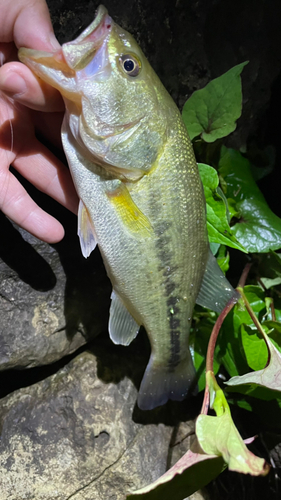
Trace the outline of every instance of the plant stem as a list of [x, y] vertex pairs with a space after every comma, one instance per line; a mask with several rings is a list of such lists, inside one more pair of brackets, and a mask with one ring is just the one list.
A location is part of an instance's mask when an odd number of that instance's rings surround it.
[[244, 268], [239, 281], [237, 288], [244, 288], [249, 272], [252, 266], [252, 263], [247, 263]]
[[[232, 298], [228, 302], [225, 307], [220, 314], [214, 326], [209, 340], [207, 353], [206, 358], [206, 384], [203, 403], [202, 402], [201, 414], [207, 414], [210, 402], [210, 398], [209, 385], [207, 378], [208, 371], [209, 372], [213, 373], [214, 349], [215, 351], [216, 342], [222, 325], [225, 318], [237, 302], [239, 298], [238, 294], [234, 294]], [[252, 265], [252, 263], [245, 264], [245, 266], [239, 281], [238, 288], [237, 286], [236, 291], [242, 295], [243, 299], [247, 301], [243, 289], [249, 272]], [[247, 308], [246, 301], [245, 303]], [[248, 302], [249, 308], [250, 306]]]
[[225, 307], [218, 317], [216, 322], [213, 328], [209, 341], [206, 360], [206, 372], [211, 371], [213, 371], [213, 366], [214, 352], [217, 339], [220, 329], [225, 318], [230, 311], [237, 302], [237, 297], [235, 296], [230, 299]]
[[213, 328], [209, 341], [206, 359], [206, 384], [203, 403], [202, 402], [201, 414], [207, 415], [209, 407], [210, 401], [209, 384], [207, 378], [207, 372], [213, 372], [213, 368], [214, 352], [218, 335], [223, 322], [225, 318], [230, 311], [237, 302], [238, 298], [235, 294], [229, 301], [223, 310], [220, 314]]
[[267, 289], [263, 283], [260, 277], [259, 279], [258, 277], [257, 281], [266, 293]]

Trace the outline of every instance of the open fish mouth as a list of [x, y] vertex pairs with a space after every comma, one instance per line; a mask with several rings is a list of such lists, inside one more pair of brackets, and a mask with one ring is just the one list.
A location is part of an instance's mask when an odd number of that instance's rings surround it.
[[75, 71], [79, 71], [86, 67], [95, 56], [95, 55], [102, 47], [106, 41], [111, 31], [113, 23], [111, 18], [108, 14], [107, 9], [101, 5], [97, 10], [95, 19], [74, 41], [63, 44], [62, 49], [63, 54], [68, 66]]
[[[61, 49], [51, 53], [47, 52], [24, 48], [19, 49], [19, 57], [20, 61], [28, 65], [32, 68], [40, 75], [40, 69], [38, 65], [44, 66], [43, 73], [46, 74], [48, 68], [62, 71], [66, 77], [73, 76], [78, 72], [88, 66], [93, 59], [96, 59], [96, 54], [107, 51], [101, 50], [106, 43], [112, 28], [113, 22], [108, 13], [105, 7], [101, 5], [98, 7], [94, 21], [73, 41], [63, 44]], [[105, 65], [106, 61], [97, 61], [97, 66]]]

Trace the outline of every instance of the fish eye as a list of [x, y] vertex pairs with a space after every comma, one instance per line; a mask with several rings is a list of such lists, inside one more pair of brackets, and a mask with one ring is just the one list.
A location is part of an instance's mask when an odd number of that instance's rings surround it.
[[141, 64], [139, 60], [134, 56], [129, 54], [124, 54], [126, 55], [122, 55], [119, 59], [122, 68], [124, 72], [130, 76], [135, 77], [138, 75], [141, 69]]

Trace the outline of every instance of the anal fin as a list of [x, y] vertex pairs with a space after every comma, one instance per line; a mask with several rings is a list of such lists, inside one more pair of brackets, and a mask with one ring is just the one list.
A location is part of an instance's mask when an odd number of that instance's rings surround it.
[[111, 301], [109, 323], [109, 332], [111, 340], [116, 344], [120, 344], [126, 346], [130, 344], [134, 339], [137, 335], [140, 327], [129, 312], [117, 294], [113, 289], [111, 297]]
[[95, 248], [97, 243], [94, 233], [94, 227], [87, 209], [80, 198], [78, 212], [78, 234], [80, 242], [81, 250], [84, 257], [87, 258]]
[[234, 296], [238, 300], [240, 296], [231, 285], [226, 278], [219, 266], [216, 259], [210, 249], [205, 272], [202, 282], [196, 301], [196, 303], [219, 313], [223, 310], [229, 300]]

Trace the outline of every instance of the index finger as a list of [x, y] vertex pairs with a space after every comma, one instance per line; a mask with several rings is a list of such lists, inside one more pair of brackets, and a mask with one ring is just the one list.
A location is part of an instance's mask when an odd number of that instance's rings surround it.
[[13, 41], [18, 48], [23, 46], [40, 50], [50, 51], [59, 48], [59, 44], [55, 37], [53, 30], [48, 8], [45, 0], [18, 0], [14, 3], [9, 0], [0, 0], [0, 9], [1, 13], [0, 20], [0, 41], [7, 43]]
[[[51, 51], [57, 50], [60, 46], [54, 35], [48, 8], [45, 0], [17, 0], [15, 3], [7, 0], [0, 0], [0, 57], [2, 53], [2, 64], [11, 58], [14, 45], [13, 42], [19, 47], [24, 46], [38, 50]], [[64, 108], [61, 97], [58, 91], [41, 81], [27, 68], [19, 63], [9, 63], [0, 68], [0, 88], [5, 94], [23, 104], [34, 109], [38, 109], [44, 111], [58, 111]]]

